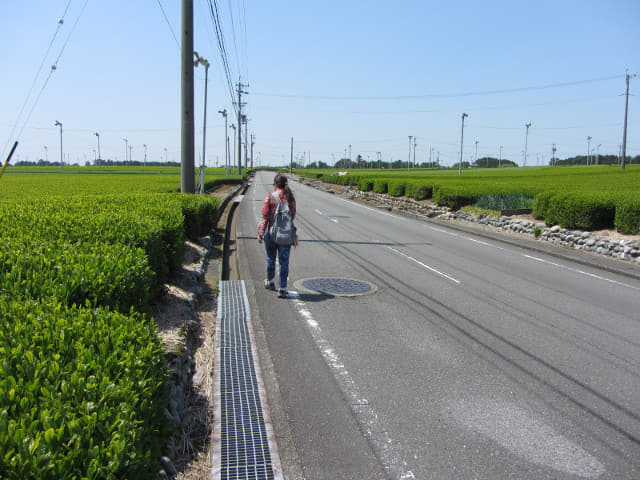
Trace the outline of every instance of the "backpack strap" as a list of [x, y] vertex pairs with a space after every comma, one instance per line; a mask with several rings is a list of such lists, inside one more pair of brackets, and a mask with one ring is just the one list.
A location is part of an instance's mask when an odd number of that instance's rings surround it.
[[276, 214], [278, 210], [278, 209], [281, 205], [284, 206], [286, 206], [288, 210], [288, 203], [283, 203], [280, 199], [279, 195], [278, 195], [277, 191], [275, 191], [271, 193], [276, 202]]

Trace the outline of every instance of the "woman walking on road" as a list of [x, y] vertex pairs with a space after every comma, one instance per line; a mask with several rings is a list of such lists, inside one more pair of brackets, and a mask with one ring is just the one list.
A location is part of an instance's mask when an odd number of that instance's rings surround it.
[[[267, 257], [266, 261], [267, 273], [267, 277], [264, 281], [264, 287], [270, 290], [275, 290], [275, 268], [276, 256], [278, 257], [279, 269], [279, 298], [288, 298], [287, 284], [289, 269], [289, 261], [291, 245], [277, 245], [273, 240], [269, 232], [271, 226], [274, 220], [279, 204], [286, 205], [291, 214], [291, 219], [295, 218], [296, 210], [296, 205], [293, 193], [288, 185], [288, 180], [286, 176], [282, 174], [276, 174], [274, 181], [274, 192], [267, 195], [262, 208], [262, 218], [258, 227], [258, 240], [260, 244], [264, 241]], [[297, 247], [298, 239], [296, 234], [292, 244]]]

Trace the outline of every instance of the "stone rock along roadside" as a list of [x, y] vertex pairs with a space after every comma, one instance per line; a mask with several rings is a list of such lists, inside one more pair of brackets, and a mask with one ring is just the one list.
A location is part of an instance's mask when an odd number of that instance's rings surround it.
[[[593, 232], [564, 229], [557, 225], [550, 227], [531, 216], [497, 217], [467, 213], [461, 210], [453, 211], [446, 207], [441, 207], [430, 201], [418, 201], [404, 197], [393, 197], [387, 194], [360, 191], [354, 188], [324, 183], [318, 180], [311, 180], [294, 176], [301, 183], [332, 193], [342, 194], [348, 198], [391, 211], [420, 218], [425, 218], [454, 223], [471, 223], [490, 228], [494, 231], [509, 234], [515, 234], [575, 250], [580, 250], [640, 265], [640, 235], [623, 235], [611, 230]], [[539, 231], [539, 236], [534, 235]]]

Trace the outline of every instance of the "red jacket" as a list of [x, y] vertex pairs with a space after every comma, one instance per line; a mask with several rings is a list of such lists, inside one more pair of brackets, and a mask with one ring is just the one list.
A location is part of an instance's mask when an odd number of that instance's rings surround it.
[[[274, 216], [277, 208], [277, 202], [270, 192], [265, 199], [262, 209], [262, 218], [258, 226], [258, 237], [260, 238], [268, 231], [271, 218]], [[296, 212], [296, 208], [295, 199], [288, 205], [293, 219], [295, 218]], [[288, 203], [282, 189], [275, 190], [278, 194], [280, 201], [285, 204]]]

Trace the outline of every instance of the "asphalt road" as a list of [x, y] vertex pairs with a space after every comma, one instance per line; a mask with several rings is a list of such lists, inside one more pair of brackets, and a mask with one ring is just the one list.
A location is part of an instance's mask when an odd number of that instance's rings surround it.
[[[268, 378], [269, 397], [284, 469], [289, 479], [574, 479], [579, 478], [640, 479], [640, 281], [552, 256], [378, 210], [292, 182], [297, 201], [300, 246], [292, 251], [289, 288], [300, 296], [285, 301], [261, 287], [265, 274], [264, 247], [255, 239], [262, 200], [272, 189], [273, 173], [258, 173], [239, 207], [236, 228], [240, 273], [246, 282], [261, 345], [260, 358]], [[303, 280], [320, 277], [355, 279], [372, 285], [373, 294], [351, 297], [331, 296], [306, 292], [299, 285]]]

